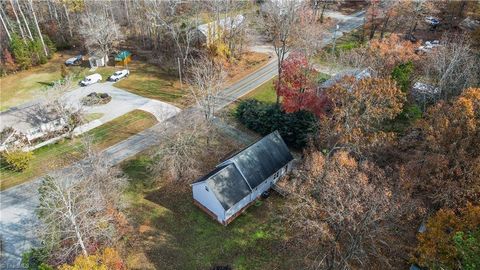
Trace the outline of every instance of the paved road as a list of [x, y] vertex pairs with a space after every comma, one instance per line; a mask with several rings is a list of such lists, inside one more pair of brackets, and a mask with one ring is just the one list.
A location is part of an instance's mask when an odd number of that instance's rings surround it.
[[[41, 179], [36, 179], [32, 181], [9, 189], [0, 193], [0, 233], [3, 246], [3, 258], [0, 264], [0, 269], [13, 269], [18, 268], [21, 258], [21, 254], [35, 244], [34, 229], [37, 221], [35, 215], [34, 210], [38, 202], [38, 195], [37, 190]], [[166, 132], [175, 132], [175, 122], [184, 117], [192, 117], [198, 114], [198, 109], [192, 108], [183, 111], [171, 118], [125, 140], [105, 150], [103, 154], [107, 156], [112, 165], [117, 164], [124, 160], [137, 154], [157, 144], [161, 139], [165, 137]], [[218, 103], [217, 109], [224, 107], [277, 75], [276, 64], [276, 59], [272, 59], [263, 68], [226, 88], [222, 94], [222, 100]], [[340, 23], [340, 31], [347, 32], [352, 30], [361, 25], [363, 20], [363, 13], [359, 13]], [[324, 39], [324, 44], [328, 44], [332, 40], [332, 36]], [[68, 173], [72, 168], [67, 168], [63, 170], [55, 173]]]

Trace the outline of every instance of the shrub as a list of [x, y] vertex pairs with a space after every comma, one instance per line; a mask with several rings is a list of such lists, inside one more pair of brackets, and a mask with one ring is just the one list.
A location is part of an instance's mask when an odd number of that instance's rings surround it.
[[414, 69], [414, 64], [410, 61], [406, 63], [404, 63], [399, 65], [394, 68], [391, 74], [392, 79], [395, 80], [398, 86], [405, 93], [410, 89], [411, 79], [411, 75]]
[[44, 262], [47, 260], [48, 254], [47, 250], [43, 248], [33, 248], [29, 250], [29, 251], [22, 254], [22, 260], [21, 262], [23, 267], [28, 270], [53, 270], [54, 268], [50, 266], [46, 263]]
[[33, 157], [33, 153], [29, 151], [30, 152], [26, 152], [19, 150], [14, 150], [12, 151], [6, 151], [1, 154], [2, 158], [11, 170], [20, 172], [24, 170], [29, 167], [28, 166], [29, 162], [31, 161]]
[[240, 103], [235, 113], [236, 118], [243, 124], [250, 129], [263, 135], [266, 135], [276, 130], [278, 130], [282, 137], [289, 146], [296, 148], [303, 148], [307, 143], [309, 138], [317, 132], [317, 120], [311, 112], [305, 111], [299, 111], [292, 113], [285, 113], [280, 107], [275, 104], [270, 104], [251, 99], [240, 102]]

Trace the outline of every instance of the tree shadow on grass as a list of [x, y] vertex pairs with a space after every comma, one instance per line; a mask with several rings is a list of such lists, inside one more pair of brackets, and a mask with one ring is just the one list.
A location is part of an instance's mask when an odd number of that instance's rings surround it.
[[278, 254], [278, 248], [281, 244], [280, 238], [276, 231], [272, 222], [273, 208], [276, 201], [267, 202], [251, 207], [228, 226], [222, 226], [194, 205], [190, 189], [171, 185], [147, 194], [146, 199], [168, 210], [168, 214], [161, 215], [153, 219], [151, 224], [154, 228], [156, 237], [161, 240], [146, 248], [146, 254], [150, 261], [159, 269], [210, 269], [215, 266], [223, 266], [228, 265], [235, 268], [250, 269], [283, 269], [278, 265], [281, 261]]

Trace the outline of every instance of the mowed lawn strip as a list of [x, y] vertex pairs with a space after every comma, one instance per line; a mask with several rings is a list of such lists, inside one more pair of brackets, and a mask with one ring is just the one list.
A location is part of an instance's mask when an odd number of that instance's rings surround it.
[[[226, 227], [213, 220], [199, 208], [193, 205], [190, 189], [174, 185], [165, 184], [158, 189], [151, 190], [143, 189], [128, 192], [127, 197], [130, 203], [127, 214], [134, 224], [135, 241], [128, 241], [128, 254], [126, 258], [128, 267], [132, 269], [210, 269], [215, 266], [230, 266], [234, 269], [292, 269], [291, 261], [281, 257], [277, 250], [285, 239], [285, 233], [281, 224], [278, 219], [279, 212], [285, 200], [274, 193], [267, 199], [253, 205]], [[150, 174], [148, 169], [152, 164], [148, 156], [138, 156], [133, 159], [125, 162], [122, 167], [132, 184], [137, 187], [142, 183], [151, 182], [154, 177]]]
[[274, 87], [274, 80], [277, 78], [272, 78], [272, 79], [266, 82], [252, 91], [246, 95], [241, 98], [244, 99], [255, 99], [263, 102], [270, 103], [275, 103], [276, 101], [276, 93]]
[[[59, 169], [72, 163], [82, 158], [82, 143], [80, 138], [75, 138], [71, 140], [66, 139], [54, 144], [42, 147], [34, 151], [34, 157], [29, 166], [29, 168], [22, 172], [14, 172], [9, 170], [3, 162], [0, 164], [0, 189], [3, 190], [22, 183], [45, 174], [52, 170]], [[154, 125], [157, 121], [155, 117], [150, 113], [139, 110], [135, 110], [117, 118], [94, 129], [85, 134], [91, 137], [94, 145], [98, 150], [102, 150], [119, 142]]]

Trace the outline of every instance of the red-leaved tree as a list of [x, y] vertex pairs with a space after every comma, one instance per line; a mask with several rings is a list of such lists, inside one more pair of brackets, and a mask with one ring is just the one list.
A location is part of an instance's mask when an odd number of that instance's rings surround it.
[[302, 54], [297, 52], [291, 54], [284, 62], [282, 65], [283, 75], [279, 80], [275, 81], [275, 87], [278, 96], [282, 97], [282, 108], [288, 113], [304, 110], [310, 111], [318, 116], [323, 115], [328, 102], [326, 97], [321, 95], [317, 95], [315, 79], [317, 72], [309, 66], [306, 57]]

